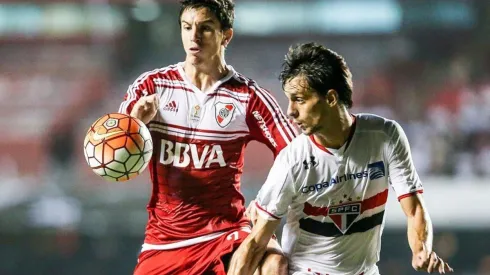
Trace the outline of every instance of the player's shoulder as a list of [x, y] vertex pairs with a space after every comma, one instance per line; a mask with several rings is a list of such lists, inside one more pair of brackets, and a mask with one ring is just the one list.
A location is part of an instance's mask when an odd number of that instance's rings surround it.
[[149, 79], [162, 79], [173, 80], [175, 79], [180, 80], [181, 78], [178, 67], [179, 67], [179, 64], [173, 64], [164, 67], [156, 68], [146, 71], [140, 74], [136, 81], [143, 81]]
[[268, 96], [272, 96], [271, 95], [270, 91], [269, 91], [260, 85], [255, 80], [235, 71], [232, 78], [233, 82], [242, 87], [244, 91], [251, 95], [254, 94], [264, 94]]
[[382, 133], [387, 136], [391, 136], [394, 131], [398, 130], [401, 126], [394, 120], [383, 117], [378, 115], [366, 113], [360, 113], [355, 115], [356, 119], [356, 131], [363, 132]]
[[310, 137], [304, 134], [301, 134], [296, 137], [284, 148], [280, 152], [277, 157], [285, 165], [287, 165], [287, 168], [292, 168], [302, 163], [301, 161], [313, 154], [312, 145], [310, 141], [309, 142]]

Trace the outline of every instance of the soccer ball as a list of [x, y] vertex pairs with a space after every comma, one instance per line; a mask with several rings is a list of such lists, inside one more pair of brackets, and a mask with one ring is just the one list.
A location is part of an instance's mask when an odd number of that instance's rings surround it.
[[84, 142], [84, 152], [85, 158], [90, 168], [98, 175], [109, 181], [126, 181], [141, 173], [147, 166], [152, 154], [153, 149], [153, 145], [150, 133], [148, 129], [142, 121], [128, 115], [117, 113], [111, 113], [101, 117], [95, 121], [87, 132]]

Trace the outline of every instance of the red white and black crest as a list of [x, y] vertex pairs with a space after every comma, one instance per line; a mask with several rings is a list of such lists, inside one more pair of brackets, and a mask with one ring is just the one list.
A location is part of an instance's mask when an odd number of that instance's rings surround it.
[[337, 206], [329, 207], [328, 215], [332, 220], [338, 229], [344, 234], [345, 234], [350, 227], [360, 214], [361, 212], [361, 203], [352, 203], [350, 204], [346, 204]]
[[215, 104], [215, 117], [217, 122], [219, 126], [223, 128], [227, 126], [231, 121], [235, 110], [236, 108], [234, 104], [230, 103], [225, 103], [219, 102]]

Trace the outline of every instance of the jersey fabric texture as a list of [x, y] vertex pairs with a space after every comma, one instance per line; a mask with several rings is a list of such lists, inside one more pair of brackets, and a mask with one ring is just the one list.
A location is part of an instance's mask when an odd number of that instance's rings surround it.
[[204, 93], [189, 81], [183, 69], [183, 62], [171, 66], [144, 73], [130, 86], [118, 112], [129, 114], [137, 101], [143, 96], [156, 94], [159, 98], [159, 110], [155, 117], [147, 125], [151, 133], [154, 146], [153, 154], [149, 164], [149, 170], [153, 187], [150, 200], [147, 209], [149, 218], [146, 229], [143, 250], [165, 250], [185, 247], [212, 240], [221, 236], [223, 232], [249, 225], [249, 221], [244, 217], [244, 198], [240, 191], [240, 180], [243, 169], [245, 148], [248, 142], [255, 140], [267, 145], [275, 156], [296, 136], [295, 130], [286, 118], [276, 101], [269, 92], [262, 88], [254, 81], [236, 72], [231, 66], [227, 66], [229, 74]]
[[134, 275], [195, 275], [201, 274], [206, 275], [226, 275], [226, 271], [232, 254], [249, 234], [251, 229], [245, 227], [244, 229], [229, 231], [210, 241], [196, 244], [178, 249], [164, 250], [150, 250], [142, 252], [138, 258], [138, 263], [134, 271]]
[[357, 275], [362, 273], [366, 275], [379, 274], [376, 266], [379, 256], [386, 204], [390, 185], [400, 199], [423, 191], [422, 185], [412, 162], [409, 146], [406, 136], [399, 124], [392, 120], [369, 114], [359, 114], [354, 117], [353, 131], [347, 142], [338, 150], [329, 149], [317, 144], [312, 136], [300, 135], [278, 155], [264, 185], [259, 192], [256, 202], [260, 215], [268, 219], [278, 219], [288, 215], [282, 238], [282, 246], [285, 252], [290, 258], [290, 268], [295, 272], [312, 272], [311, 274], [334, 274]]

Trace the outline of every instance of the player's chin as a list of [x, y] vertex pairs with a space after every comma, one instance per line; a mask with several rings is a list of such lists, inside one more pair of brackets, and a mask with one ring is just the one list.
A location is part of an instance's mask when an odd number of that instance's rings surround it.
[[204, 60], [200, 55], [196, 54], [189, 53], [186, 58], [191, 64], [196, 65], [203, 63], [203, 59]]
[[311, 135], [315, 132], [311, 130], [313, 129], [312, 128], [304, 127], [300, 127], [301, 132], [306, 135]]

